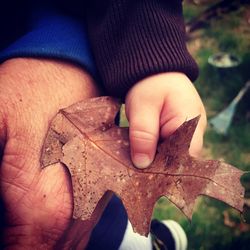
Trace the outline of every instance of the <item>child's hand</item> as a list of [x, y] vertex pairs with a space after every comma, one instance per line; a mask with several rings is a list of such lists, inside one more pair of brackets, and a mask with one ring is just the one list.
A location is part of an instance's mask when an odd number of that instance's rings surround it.
[[185, 74], [172, 72], [174, 73], [162, 73], [143, 79], [131, 88], [126, 97], [126, 112], [130, 125], [130, 130], [129, 134], [131, 147], [131, 155], [134, 165], [140, 168], [148, 167], [153, 160], [159, 138], [165, 138], [175, 131], [182, 123], [200, 114], [201, 116], [199, 123], [192, 140], [190, 148], [190, 153], [195, 156], [199, 154], [202, 148], [204, 131], [206, 126], [206, 115], [204, 107], [200, 98], [195, 88]]

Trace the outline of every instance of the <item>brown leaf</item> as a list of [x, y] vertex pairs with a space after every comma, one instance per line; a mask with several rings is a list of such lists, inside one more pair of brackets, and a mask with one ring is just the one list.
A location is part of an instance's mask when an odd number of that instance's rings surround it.
[[130, 159], [128, 133], [128, 129], [117, 127], [114, 123], [114, 119], [120, 106], [117, 101], [109, 97], [100, 97], [78, 103], [60, 111], [52, 122], [45, 141], [41, 160], [43, 167], [59, 162], [64, 163], [69, 169], [72, 179], [74, 202], [74, 208], [73, 217], [89, 221], [99, 201], [107, 191], [112, 191], [120, 197], [127, 211], [130, 220], [135, 231], [143, 235], [148, 234], [154, 204], [161, 196], [165, 196], [180, 208], [187, 217], [191, 218], [195, 201], [198, 195], [207, 195], [227, 203], [242, 212], [244, 190], [239, 180], [243, 172], [228, 164], [214, 160], [202, 160], [191, 157], [188, 152], [190, 143], [199, 118], [195, 118], [182, 124], [171, 136], [158, 146], [157, 153], [154, 161], [149, 168], [141, 170], [134, 167]]

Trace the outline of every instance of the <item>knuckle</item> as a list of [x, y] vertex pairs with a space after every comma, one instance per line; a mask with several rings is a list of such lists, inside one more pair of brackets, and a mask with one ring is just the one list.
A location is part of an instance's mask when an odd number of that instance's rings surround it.
[[154, 133], [150, 131], [134, 129], [131, 129], [130, 132], [130, 139], [133, 140], [148, 142], [153, 142], [157, 140], [158, 136]]

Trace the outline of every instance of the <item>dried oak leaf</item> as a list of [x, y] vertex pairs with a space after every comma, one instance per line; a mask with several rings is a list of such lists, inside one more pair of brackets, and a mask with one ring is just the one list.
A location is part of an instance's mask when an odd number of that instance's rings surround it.
[[187, 217], [191, 218], [195, 201], [198, 195], [206, 195], [220, 200], [241, 211], [243, 210], [243, 202], [244, 190], [240, 182], [242, 171], [228, 164], [214, 160], [202, 160], [191, 157], [188, 152], [190, 143], [198, 121], [198, 117], [183, 123], [171, 136], [158, 146], [154, 162], [149, 168], [141, 170], [134, 167], [130, 159], [129, 148], [128, 129], [118, 127], [113, 123], [120, 106], [117, 101], [109, 97], [101, 97], [87, 100], [73, 105], [60, 111], [51, 123], [44, 145], [41, 161], [43, 167], [58, 162], [64, 163], [69, 169], [72, 179], [74, 202], [73, 217], [89, 220], [99, 201], [107, 191], [112, 191], [120, 197], [127, 211], [130, 220], [135, 231], [143, 235], [148, 235], [154, 204], [161, 196], [165, 196], [179, 208]]

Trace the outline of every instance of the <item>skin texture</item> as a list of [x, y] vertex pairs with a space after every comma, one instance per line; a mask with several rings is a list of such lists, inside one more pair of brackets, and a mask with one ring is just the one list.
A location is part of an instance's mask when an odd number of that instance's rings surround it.
[[131, 156], [134, 163], [138, 168], [145, 168], [153, 161], [158, 140], [163, 139], [172, 133], [184, 122], [201, 114], [201, 117], [190, 146], [190, 154], [197, 157], [202, 149], [203, 137], [206, 125], [206, 115], [204, 107], [200, 98], [196, 90], [191, 82], [184, 74], [171, 72], [172, 73], [164, 73], [148, 77], [137, 83], [128, 93], [126, 99], [126, 112], [130, 125]]
[[[51, 249], [69, 226], [75, 224], [71, 222], [72, 211], [72, 193], [69, 175], [60, 164], [41, 170], [39, 161], [42, 146], [50, 121], [59, 110], [83, 99], [98, 96], [100, 92], [89, 75], [83, 69], [71, 64], [53, 60], [37, 59], [18, 59], [6, 60], [0, 67], [0, 149], [2, 149], [2, 158], [0, 170], [0, 179], [1, 195], [4, 202], [6, 211], [5, 215], [6, 223], [2, 236], [4, 247], [8, 249], [34, 249]], [[153, 159], [158, 138], [163, 138], [171, 133], [188, 118], [201, 114], [202, 116], [191, 147], [191, 153], [197, 154], [202, 147], [202, 138], [206, 122], [204, 108], [197, 93], [187, 77], [180, 73], [164, 73], [144, 79], [135, 85], [129, 92], [126, 98], [126, 110], [130, 123], [130, 137], [132, 152], [132, 158], [137, 167], [146, 167]], [[145, 162], [141, 156], [139, 162], [134, 156], [136, 152], [149, 155], [149, 161]], [[79, 233], [81, 227], [77, 226]]]
[[39, 161], [42, 144], [48, 128], [49, 122], [59, 110], [85, 98], [93, 97], [99, 95], [98, 89], [85, 71], [73, 65], [56, 61], [48, 60], [22, 59], [15, 59], [4, 62], [0, 68], [0, 105], [1, 143], [4, 147], [4, 152], [1, 164], [1, 194], [6, 207], [6, 226], [3, 237], [6, 249], [34, 249], [51, 249], [67, 227], [70, 222], [72, 211], [72, 200], [71, 187], [68, 174], [59, 164], [51, 168], [41, 170]]

